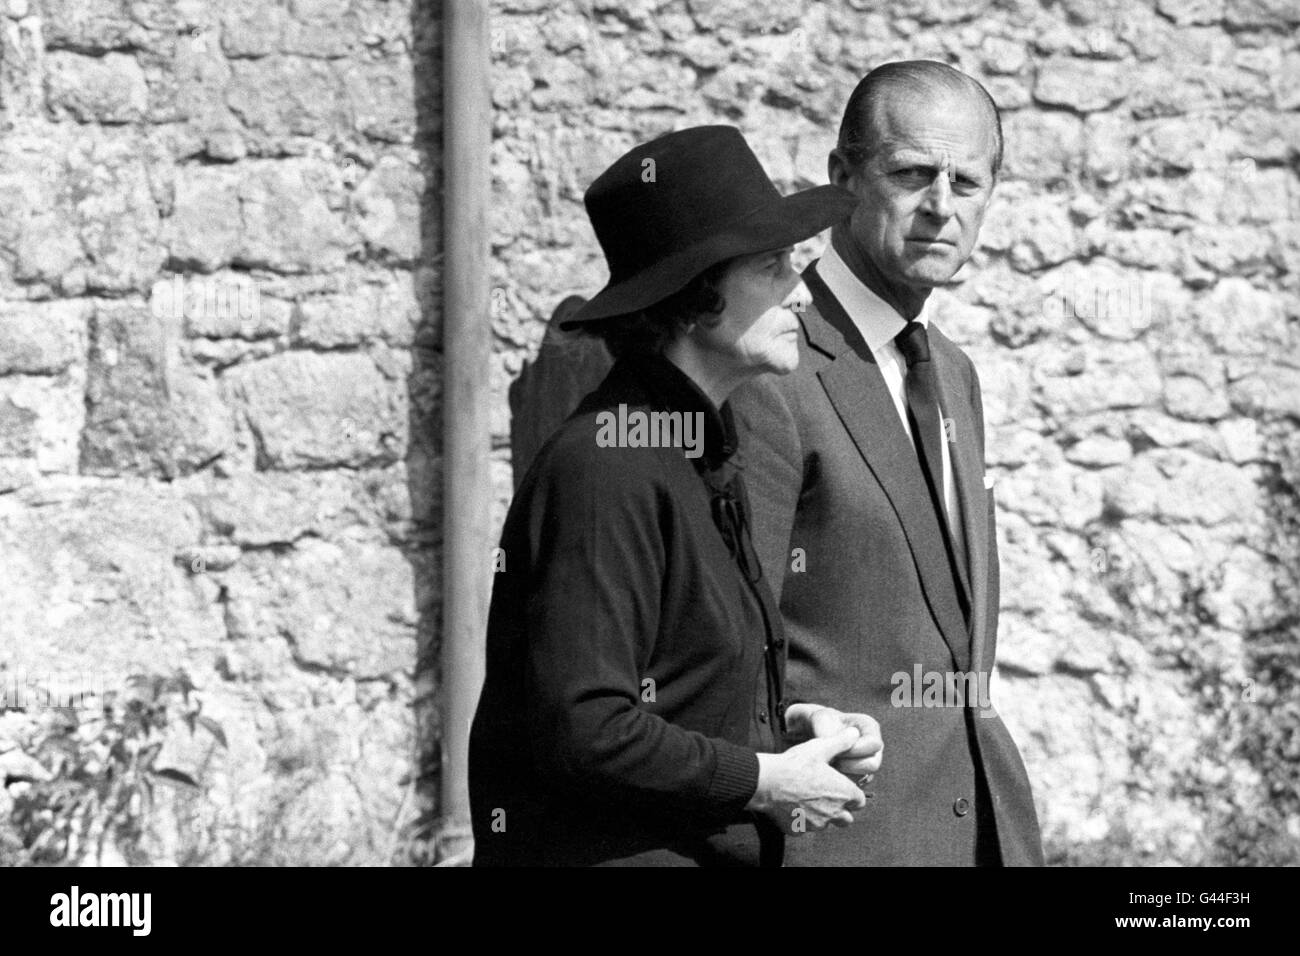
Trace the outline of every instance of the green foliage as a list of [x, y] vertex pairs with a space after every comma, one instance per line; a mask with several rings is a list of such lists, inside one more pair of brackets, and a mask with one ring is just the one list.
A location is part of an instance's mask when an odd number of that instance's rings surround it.
[[1300, 437], [1286, 423], [1269, 423], [1263, 428], [1269, 462], [1264, 479], [1268, 535], [1266, 553], [1274, 558], [1276, 605], [1279, 611], [1274, 619], [1243, 634], [1245, 680], [1230, 680], [1189, 648], [1189, 666], [1201, 677], [1193, 686], [1206, 713], [1216, 716], [1222, 736], [1201, 745], [1206, 759], [1223, 762], [1226, 755], [1230, 769], [1248, 769], [1245, 786], [1203, 787], [1198, 791], [1213, 844], [1203, 864], [1242, 866], [1300, 866], [1300, 837], [1293, 824], [1300, 815]]
[[29, 781], [26, 791], [15, 798], [10, 823], [13, 831], [0, 853], [13, 858], [4, 862], [44, 865], [72, 865], [101, 859], [110, 847], [133, 865], [149, 863], [143, 845], [158, 785], [199, 791], [199, 782], [177, 768], [157, 765], [165, 739], [179, 721], [193, 734], [201, 730], [211, 736], [215, 745], [227, 746], [222, 725], [201, 713], [201, 702], [193, 694], [195, 687], [184, 670], [170, 675], [145, 674], [129, 677], [126, 691], [107, 693], [100, 710], [53, 709], [44, 715], [26, 751], [50, 772], [50, 779]]

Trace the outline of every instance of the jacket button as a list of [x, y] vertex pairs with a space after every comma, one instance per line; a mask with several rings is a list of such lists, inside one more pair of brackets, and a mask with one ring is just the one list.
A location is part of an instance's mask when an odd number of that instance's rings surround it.
[[962, 797], [957, 799], [954, 803], [953, 808], [955, 814], [959, 817], [964, 817], [969, 813], [970, 807], [970, 801], [966, 798]]
[[767, 712], [761, 709], [757, 711], [757, 717], [760, 722], [764, 724], [768, 723], [769, 719]]

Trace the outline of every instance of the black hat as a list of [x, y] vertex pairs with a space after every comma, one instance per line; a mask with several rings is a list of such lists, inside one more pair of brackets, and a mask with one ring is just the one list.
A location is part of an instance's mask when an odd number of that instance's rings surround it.
[[837, 186], [820, 186], [782, 198], [737, 128], [719, 125], [690, 128], [665, 135], [630, 150], [595, 180], [583, 198], [611, 275], [605, 287], [560, 325], [565, 330], [589, 322], [637, 312], [675, 293], [708, 268], [730, 258], [785, 247], [807, 239], [850, 215], [858, 199]]

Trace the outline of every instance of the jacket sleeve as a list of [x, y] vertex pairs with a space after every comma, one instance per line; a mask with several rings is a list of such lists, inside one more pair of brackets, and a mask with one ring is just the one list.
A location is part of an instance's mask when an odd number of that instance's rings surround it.
[[797, 504], [803, 487], [803, 466], [801, 444], [794, 415], [787, 398], [787, 393], [775, 375], [762, 375], [738, 389], [730, 399], [738, 430], [739, 454], [751, 506], [750, 520], [752, 539], [774, 598], [779, 604], [786, 574], [792, 565], [791, 542]]
[[660, 599], [669, 557], [663, 531], [673, 505], [652, 450], [597, 448], [589, 435], [555, 445], [531, 500], [529, 538], [532, 550], [527, 595], [528, 646], [525, 650], [524, 690], [535, 761], [541, 772], [556, 773], [584, 793], [693, 814], [693, 818], [734, 819], [756, 791], [759, 759], [750, 749], [674, 725], [641, 706], [643, 664], [649, 660], [660, 622]]

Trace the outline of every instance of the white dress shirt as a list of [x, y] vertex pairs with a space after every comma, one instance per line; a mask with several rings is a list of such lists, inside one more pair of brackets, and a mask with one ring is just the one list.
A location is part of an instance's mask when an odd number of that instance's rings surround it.
[[[855, 275], [829, 243], [816, 267], [818, 274], [843, 307], [862, 335], [875, 358], [892, 398], [901, 423], [911, 443], [915, 447], [908, 420], [905, 387], [906, 363], [893, 339], [903, 329], [907, 321]], [[950, 524], [960, 520], [949, 446], [949, 428], [945, 425], [941, 448], [945, 510]], [[928, 299], [917, 319], [929, 332]], [[943, 422], [944, 416], [941, 408], [938, 416]]]

